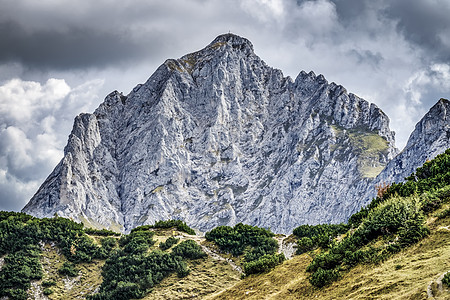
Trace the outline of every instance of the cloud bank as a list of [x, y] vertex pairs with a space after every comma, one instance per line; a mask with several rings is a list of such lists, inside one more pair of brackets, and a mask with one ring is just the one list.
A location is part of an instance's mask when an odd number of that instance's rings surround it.
[[63, 79], [49, 79], [45, 84], [17, 79], [13, 79], [0, 86], [0, 190], [1, 208], [5, 210], [16, 210], [23, 205], [24, 201], [34, 194], [44, 178], [51, 172], [61, 158], [73, 118], [73, 112], [91, 109], [93, 103], [98, 101], [95, 95], [97, 88], [103, 84], [97, 80], [71, 89]]

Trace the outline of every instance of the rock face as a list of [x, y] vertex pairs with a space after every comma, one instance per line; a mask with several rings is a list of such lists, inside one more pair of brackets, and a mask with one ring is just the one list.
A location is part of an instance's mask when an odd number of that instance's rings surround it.
[[386, 167], [368, 187], [364, 202], [367, 203], [376, 195], [375, 186], [381, 184], [389, 184], [395, 182], [403, 182], [404, 178], [410, 176], [418, 167], [422, 166], [425, 162], [446, 151], [450, 146], [450, 101], [445, 99], [440, 99], [418, 123], [409, 138], [406, 146], [403, 151], [390, 161]]
[[344, 221], [362, 205], [366, 189], [376, 176], [397, 153], [394, 143], [394, 134], [389, 128], [389, 119], [377, 106], [349, 93], [341, 86], [327, 82], [323, 76], [301, 72], [295, 80], [283, 76], [281, 71], [268, 66], [254, 53], [252, 44], [246, 39], [227, 33], [218, 37], [205, 48], [176, 60], [170, 59], [160, 66], [144, 85], [139, 85], [127, 96], [112, 92], [93, 114], [82, 114], [77, 117], [62, 160], [22, 211], [40, 217], [57, 215], [126, 232], [137, 225], [150, 224], [162, 219], [181, 219], [203, 232], [219, 225], [233, 225], [238, 222], [269, 228], [274, 232], [287, 233], [300, 224]]

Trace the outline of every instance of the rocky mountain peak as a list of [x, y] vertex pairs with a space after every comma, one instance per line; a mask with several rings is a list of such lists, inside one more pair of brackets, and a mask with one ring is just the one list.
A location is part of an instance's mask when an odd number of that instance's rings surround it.
[[204, 231], [219, 225], [233, 225], [239, 222], [270, 228], [275, 232], [287, 233], [300, 224], [312, 224], [343, 221], [359, 208], [366, 187], [396, 153], [394, 134], [389, 128], [389, 119], [377, 106], [348, 92], [341, 86], [327, 81], [323, 75], [301, 72], [294, 82], [279, 70], [267, 66], [253, 51], [253, 46], [247, 39], [231, 34], [223, 34], [201, 50], [164, 62], [146, 82], [137, 86], [126, 96], [116, 91], [110, 94], [93, 114], [84, 114], [77, 117], [63, 159], [23, 210], [37, 216], [51, 216], [55, 213], [97, 226], [103, 226], [126, 232], [137, 225], [150, 224], [162, 219], [182, 219], [195, 228]]
[[241, 51], [244, 53], [249, 54], [253, 54], [254, 52], [253, 44], [247, 39], [231, 33], [227, 33], [229, 34], [224, 34], [220, 35], [213, 40], [207, 47], [208, 48], [216, 49], [225, 46], [232, 49]]
[[390, 161], [386, 167], [368, 187], [365, 198], [365, 204], [369, 202], [375, 195], [375, 186], [382, 184], [390, 184], [394, 182], [402, 182], [405, 178], [409, 176], [419, 167], [428, 160], [432, 159], [439, 154], [443, 153], [446, 149], [450, 148], [450, 101], [446, 99], [441, 98], [424, 116], [416, 125], [408, 140], [407, 144], [400, 154]]
[[415, 144], [420, 143], [429, 144], [428, 141], [432, 141], [434, 143], [439, 140], [445, 143], [445, 139], [450, 140], [450, 115], [450, 101], [446, 99], [441, 98], [427, 113], [416, 126], [407, 143], [406, 148], [414, 147]]

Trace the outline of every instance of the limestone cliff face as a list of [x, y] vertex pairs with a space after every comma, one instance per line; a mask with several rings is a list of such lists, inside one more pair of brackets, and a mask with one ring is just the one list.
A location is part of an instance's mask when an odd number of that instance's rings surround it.
[[450, 146], [450, 101], [445, 99], [440, 99], [418, 123], [409, 138], [406, 146], [403, 151], [390, 161], [386, 167], [368, 187], [365, 198], [364, 204], [368, 203], [375, 195], [375, 185], [382, 184], [390, 184], [394, 182], [402, 182], [407, 177], [411, 175], [418, 167], [422, 166], [425, 162], [446, 151]]
[[149, 224], [162, 219], [181, 219], [202, 231], [221, 225], [233, 225], [238, 222], [270, 228], [275, 232], [287, 233], [300, 224], [344, 221], [362, 205], [366, 188], [397, 152], [387, 116], [375, 105], [347, 92], [342, 86], [327, 82], [323, 76], [301, 72], [295, 80], [283, 76], [281, 71], [268, 66], [255, 54], [250, 41], [235, 35], [228, 34], [219, 36], [203, 50], [163, 63], [145, 84], [139, 85], [127, 96], [112, 92], [93, 114], [83, 114], [77, 117], [62, 160], [22, 211], [42, 217], [56, 214], [97, 225], [127, 231], [138, 225]]

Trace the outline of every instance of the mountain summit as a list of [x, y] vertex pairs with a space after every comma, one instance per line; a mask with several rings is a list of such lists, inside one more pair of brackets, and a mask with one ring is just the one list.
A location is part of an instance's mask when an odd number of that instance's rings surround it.
[[397, 153], [394, 143], [394, 134], [389, 128], [389, 119], [378, 107], [348, 92], [342, 86], [327, 82], [324, 76], [302, 71], [295, 80], [284, 76], [281, 71], [267, 66], [254, 52], [250, 40], [231, 34], [219, 36], [204, 49], [163, 63], [145, 83], [137, 86], [127, 97], [116, 91], [109, 94], [93, 114], [82, 114], [76, 117], [63, 158], [22, 211], [40, 217], [49, 217], [55, 214], [94, 225], [126, 232], [138, 225], [151, 224], [160, 219], [181, 219], [202, 231], [221, 225], [233, 225], [239, 222], [270, 228], [275, 232], [287, 233], [300, 224], [344, 221], [362, 205], [365, 189]]
[[402, 182], [407, 177], [414, 173], [417, 168], [427, 161], [446, 151], [450, 146], [450, 101], [446, 99], [441, 98], [425, 115], [416, 125], [408, 140], [407, 144], [400, 154], [390, 161], [386, 167], [368, 187], [364, 202], [368, 203], [375, 195], [375, 185], [391, 184], [393, 182]]

